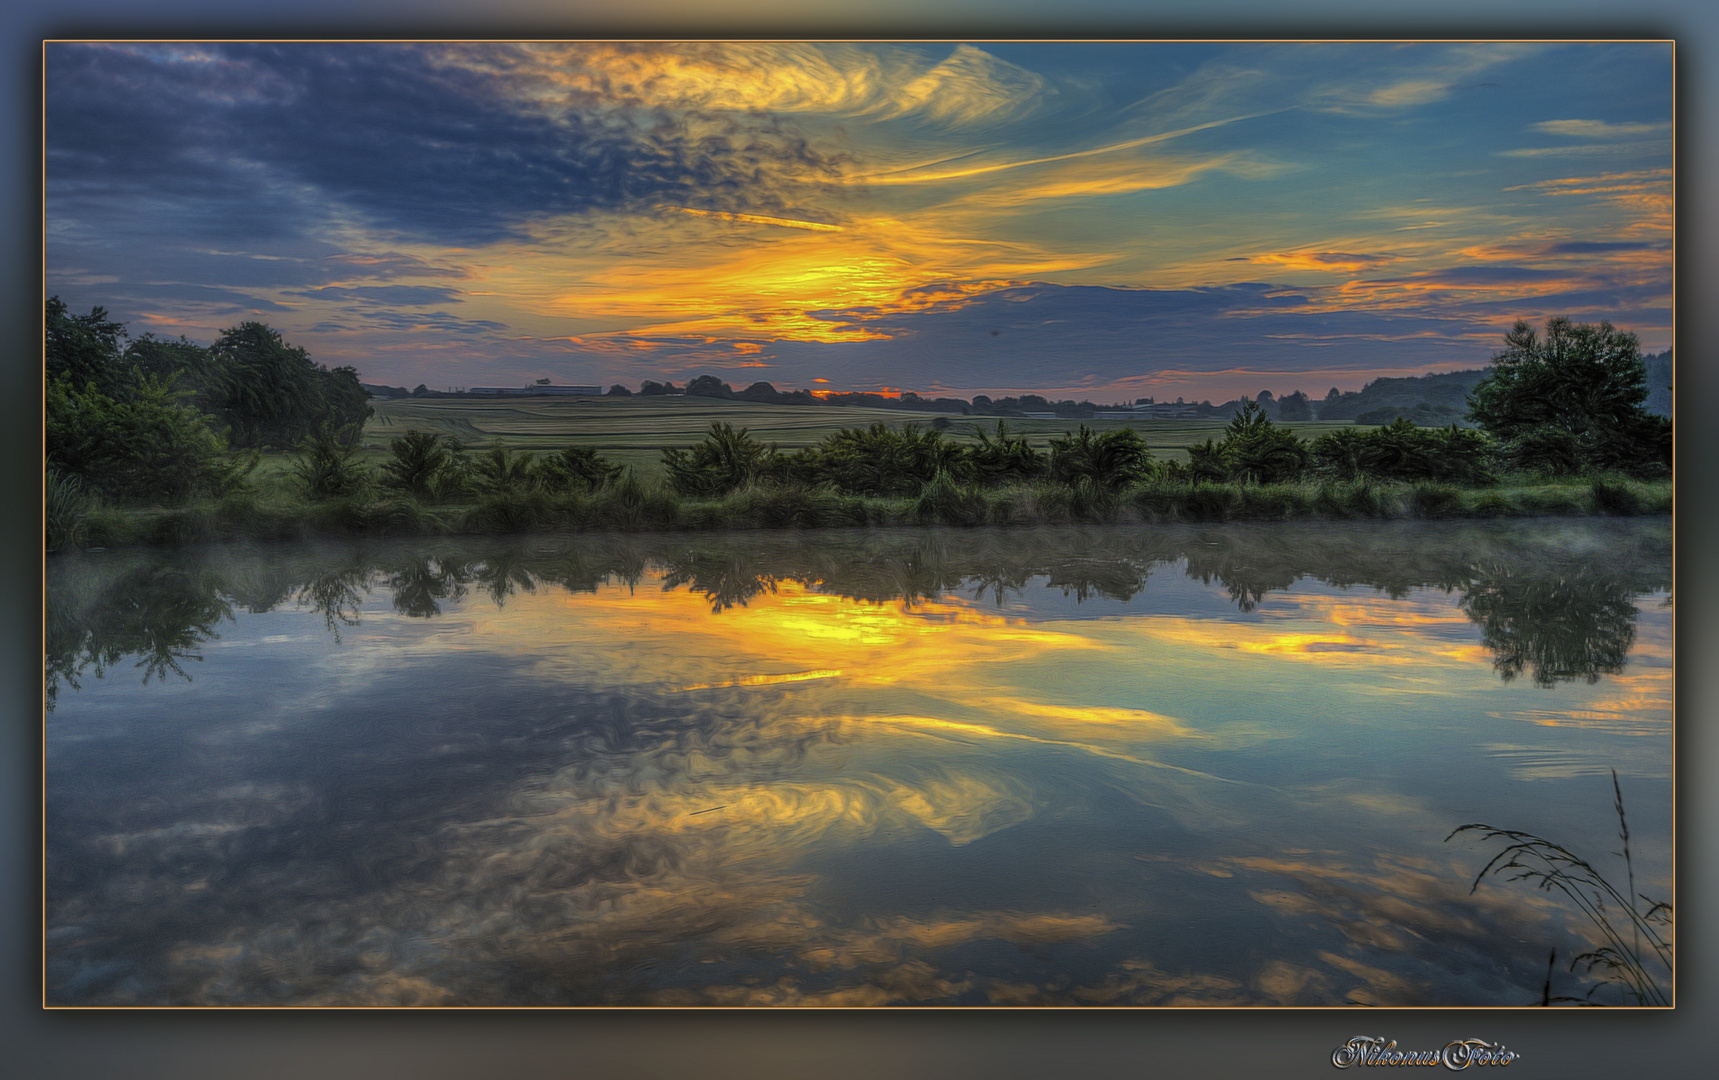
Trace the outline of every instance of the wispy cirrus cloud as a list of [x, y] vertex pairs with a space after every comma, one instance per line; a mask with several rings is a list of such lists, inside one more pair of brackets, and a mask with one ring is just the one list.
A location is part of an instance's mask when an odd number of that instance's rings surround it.
[[1574, 119], [1544, 121], [1531, 125], [1531, 129], [1549, 134], [1588, 139], [1632, 139], [1650, 135], [1670, 134], [1671, 121], [1612, 123], [1600, 120]]
[[[1668, 325], [1670, 212], [1668, 51], [1651, 43], [1281, 43], [905, 44], [758, 42], [52, 44], [46, 64], [47, 288], [75, 305], [105, 303], [118, 317], [167, 320], [208, 337], [240, 311], [271, 319], [320, 358], [355, 364], [377, 379], [418, 383], [405, 358], [454, 355], [438, 333], [457, 338], [473, 370], [453, 383], [511, 381], [548, 363], [590, 366], [578, 381], [684, 376], [688, 365], [771, 364], [771, 378], [844, 377], [854, 385], [981, 387], [971, 372], [993, 373], [1022, 389], [1050, 341], [1061, 385], [1121, 385], [1149, 365], [1193, 371], [1227, 362], [1189, 357], [1197, 342], [1267, 368], [1265, 341], [1286, 366], [1313, 348], [1341, 356], [1358, 340], [1410, 342], [1405, 367], [1473, 348], [1482, 324], [1558, 304], [1632, 320], [1650, 338]], [[1176, 350], [1121, 346], [1153, 303], [1174, 311]], [[1045, 339], [996, 316], [1038, 306], [1063, 337]], [[1089, 319], [1121, 319], [1110, 329], [1066, 326], [1075, 294]]]

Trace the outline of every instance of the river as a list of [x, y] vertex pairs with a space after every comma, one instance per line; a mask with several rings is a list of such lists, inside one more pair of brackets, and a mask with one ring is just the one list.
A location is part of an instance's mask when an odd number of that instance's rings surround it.
[[[589, 536], [213, 547], [61, 555], [48, 562], [44, 752], [45, 1000], [54, 1005], [1522, 1005], [1553, 995], [1618, 1004], [1637, 999], [1570, 960], [1605, 942], [1596, 923], [1557, 893], [1478, 874], [1501, 844], [1455, 828], [1483, 822], [1556, 841], [1627, 892], [1672, 900], [1672, 613], [1669, 521], [1542, 521]], [[1622, 860], [1615, 793], [1622, 792], [1631, 862]]]

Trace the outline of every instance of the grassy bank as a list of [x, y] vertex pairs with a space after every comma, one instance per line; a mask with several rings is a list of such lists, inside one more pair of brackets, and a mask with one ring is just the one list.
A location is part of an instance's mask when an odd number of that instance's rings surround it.
[[680, 496], [662, 482], [641, 480], [635, 474], [595, 493], [495, 495], [455, 502], [432, 502], [398, 494], [312, 501], [281, 491], [239, 494], [177, 507], [114, 507], [91, 503], [75, 511], [78, 520], [58, 526], [66, 546], [113, 547], [242, 539], [273, 540], [355, 536], [400, 537], [544, 532], [769, 529], [856, 527], [1106, 524], [1323, 520], [1475, 519], [1512, 517], [1665, 514], [1672, 510], [1672, 483], [1618, 477], [1506, 483], [1481, 488], [1370, 482], [1249, 485], [1152, 481], [1111, 492], [1086, 484], [1031, 483], [987, 488], [934, 481], [913, 498], [843, 495], [826, 486], [754, 485], [711, 500]]

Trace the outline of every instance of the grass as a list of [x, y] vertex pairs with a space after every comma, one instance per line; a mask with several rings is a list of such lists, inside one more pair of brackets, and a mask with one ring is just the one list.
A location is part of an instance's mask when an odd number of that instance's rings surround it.
[[1447, 842], [1461, 833], [1478, 833], [1482, 839], [1504, 844], [1476, 876], [1471, 894], [1491, 875], [1509, 882], [1526, 881], [1543, 891], [1563, 895], [1598, 933], [1601, 944], [1572, 958], [1570, 971], [1581, 968], [1586, 975], [1603, 974], [1585, 997], [1555, 996], [1550, 991], [1556, 949], [1549, 955], [1547, 979], [1541, 1003], [1600, 1004], [1593, 997], [1608, 985], [1617, 988], [1624, 1003], [1654, 1006], [1671, 1006], [1670, 984], [1674, 969], [1670, 932], [1673, 910], [1670, 903], [1650, 899], [1636, 891], [1627, 819], [1616, 770], [1611, 773], [1621, 849], [1618, 853], [1625, 865], [1625, 886], [1620, 890], [1591, 864], [1558, 844], [1533, 834], [1474, 822], [1458, 827], [1446, 838]]
[[1047, 480], [988, 488], [957, 484], [942, 474], [913, 497], [844, 495], [824, 485], [754, 483], [718, 498], [678, 496], [663, 479], [630, 471], [595, 493], [492, 492], [439, 503], [378, 489], [322, 500], [308, 500], [285, 479], [259, 482], [255, 490], [178, 507], [122, 507], [80, 503], [74, 525], [49, 523], [63, 546], [111, 547], [240, 539], [306, 539], [325, 536], [399, 536], [619, 530], [806, 529], [865, 526], [1032, 526], [1088, 523], [1134, 525], [1246, 521], [1447, 519], [1670, 512], [1671, 482], [1575, 479], [1557, 484], [1540, 480], [1478, 489], [1369, 482], [1250, 485], [1148, 481], [1111, 493], [1088, 483], [1072, 486]]

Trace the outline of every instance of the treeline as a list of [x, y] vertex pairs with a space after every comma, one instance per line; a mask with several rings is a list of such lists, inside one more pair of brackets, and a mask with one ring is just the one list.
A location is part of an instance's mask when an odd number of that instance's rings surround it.
[[261, 448], [292, 448], [318, 437], [353, 446], [372, 411], [353, 367], [323, 367], [261, 322], [246, 322], [228, 330], [207, 348], [185, 339], [167, 340], [147, 334], [134, 339], [99, 306], [86, 315], [71, 314], [57, 296], [45, 305], [44, 453], [52, 487], [73, 488], [119, 500], [179, 502], [198, 495], [220, 495], [242, 485]]
[[[1670, 491], [1636, 484], [1670, 477], [1672, 422], [1645, 411], [1646, 369], [1632, 334], [1553, 319], [1541, 335], [1519, 322], [1490, 372], [1469, 392], [1467, 417], [1480, 427], [1420, 427], [1405, 418], [1374, 429], [1342, 428], [1310, 441], [1272, 420], [1258, 401], [1244, 402], [1219, 436], [1188, 448], [1188, 462], [1156, 459], [1135, 428], [1096, 431], [1086, 425], [1037, 446], [1002, 421], [973, 425], [965, 442], [951, 436], [946, 416], [930, 422], [845, 428], [792, 453], [718, 421], [698, 444], [662, 450], [663, 480], [651, 482], [581, 446], [542, 455], [496, 444], [476, 453], [451, 436], [411, 430], [392, 441], [380, 466], [369, 463], [355, 441], [358, 411], [306, 413], [289, 426], [244, 428], [253, 444], [276, 445], [258, 431], [297, 432], [288, 475], [304, 502], [263, 507], [253, 496], [135, 528], [111, 514], [97, 521], [75, 505], [79, 480], [122, 497], [231, 493], [242, 486], [244, 462], [225, 452], [232, 428], [180, 399], [195, 391], [169, 389], [190, 365], [159, 375], [114, 366], [133, 350], [99, 310], [80, 320], [49, 304], [50, 327], [73, 341], [109, 340], [108, 361], [75, 390], [62, 355], [50, 379], [47, 542], [50, 549], [93, 535], [180, 539], [236, 535], [298, 535], [300, 530], [370, 533], [910, 524], [1051, 524], [1079, 521], [1150, 521], [1657, 512], [1669, 509]], [[356, 385], [350, 369], [327, 373], [256, 323], [224, 336], [290, 357], [299, 371]], [[1548, 478], [1574, 477], [1589, 486], [1580, 496], [1529, 491]]]

